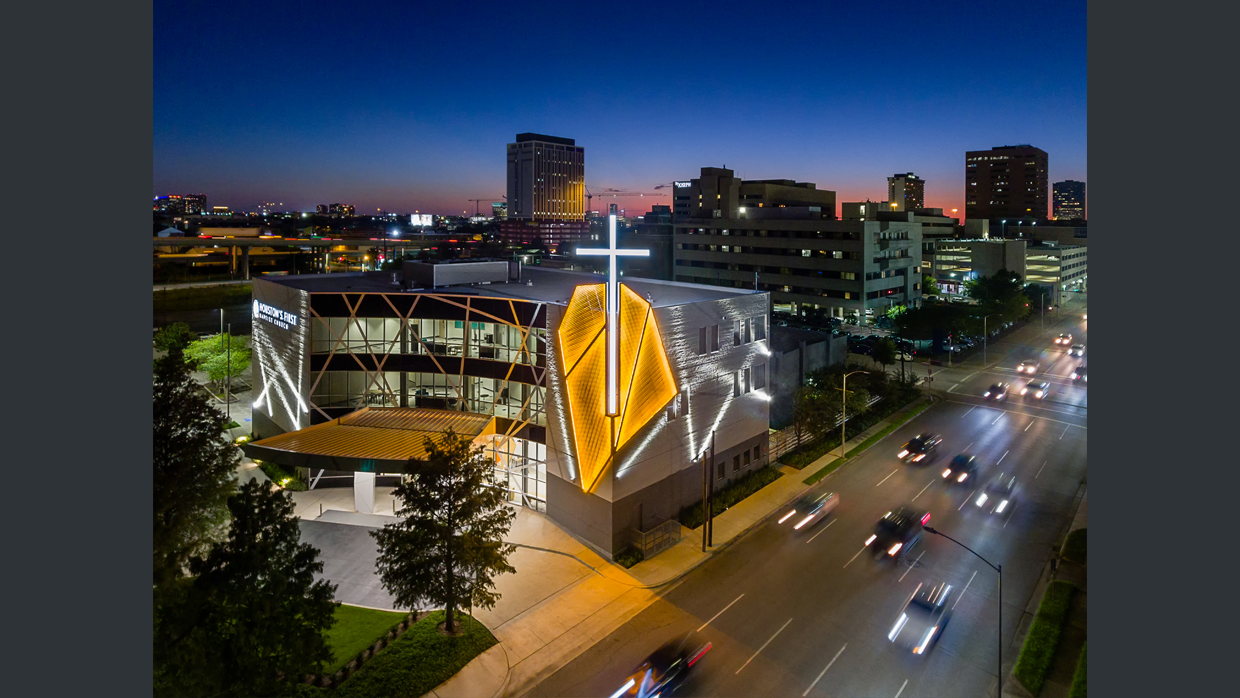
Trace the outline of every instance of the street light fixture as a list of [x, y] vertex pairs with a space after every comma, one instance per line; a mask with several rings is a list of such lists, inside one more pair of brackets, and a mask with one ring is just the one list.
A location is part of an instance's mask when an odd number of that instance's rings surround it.
[[859, 370], [844, 375], [843, 379], [841, 413], [841, 450], [840, 459], [845, 458], [846, 426], [846, 398], [847, 394], [846, 385], [847, 377], [859, 373], [867, 372]]
[[923, 529], [928, 532], [948, 539], [971, 553], [998, 573], [998, 633], [997, 644], [998, 652], [996, 680], [997, 678], [996, 695], [1001, 697], [1003, 680], [1002, 671], [1002, 566], [993, 564], [967, 546], [953, 538], [926, 525]]

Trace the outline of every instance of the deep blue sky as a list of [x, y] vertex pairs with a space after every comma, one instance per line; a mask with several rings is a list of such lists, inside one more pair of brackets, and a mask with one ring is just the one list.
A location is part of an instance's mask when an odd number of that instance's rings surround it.
[[[963, 209], [964, 151], [1028, 142], [1049, 152], [1051, 181], [1086, 178], [1086, 2], [1018, 3], [666, 3], [315, 3], [156, 0], [155, 9], [153, 194], [207, 193], [210, 204], [251, 211], [260, 201], [282, 202], [288, 210], [309, 210], [319, 203], [354, 203], [359, 211], [474, 212], [470, 199], [505, 194], [505, 145], [525, 131], [570, 137], [585, 148], [587, 184], [651, 193], [657, 184], [695, 177], [702, 166], [727, 166], [745, 179], [792, 178], [837, 191], [837, 201], [886, 198], [886, 176], [911, 170], [927, 181], [927, 206]], [[618, 199], [634, 213], [668, 199]]]

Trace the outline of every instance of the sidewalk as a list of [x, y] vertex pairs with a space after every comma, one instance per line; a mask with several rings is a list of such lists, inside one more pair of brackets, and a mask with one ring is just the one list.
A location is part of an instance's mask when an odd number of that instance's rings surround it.
[[[1040, 604], [1047, 585], [1054, 580], [1066, 580], [1077, 586], [1078, 592], [1073, 597], [1055, 656], [1038, 698], [1067, 698], [1080, 652], [1087, 638], [1087, 566], [1060, 558], [1054, 569], [1049, 563], [1027, 605], [1011, 645], [1004, 650], [1005, 681], [1002, 691], [1003, 698], [1031, 698], [1032, 694], [1019, 683], [1012, 673], [1029, 628]], [[1086, 488], [1067, 532], [1087, 527], [1087, 492]]]

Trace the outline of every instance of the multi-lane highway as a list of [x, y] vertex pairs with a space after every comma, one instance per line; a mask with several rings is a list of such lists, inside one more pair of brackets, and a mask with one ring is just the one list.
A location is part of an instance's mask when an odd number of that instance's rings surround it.
[[[893, 507], [906, 503], [932, 513], [930, 524], [1003, 567], [1002, 647], [1007, 648], [1052, 547], [1074, 512], [1072, 508], [1086, 469], [1085, 387], [1064, 379], [1080, 361], [1066, 358], [1049, 343], [1056, 332], [1069, 331], [1084, 343], [1085, 325], [1067, 319], [1045, 335], [1048, 350], [1039, 373], [1058, 390], [1044, 404], [1027, 403], [1017, 396], [998, 405], [979, 398], [994, 380], [1017, 381], [1014, 367], [1025, 355], [1013, 350], [997, 366], [957, 376], [938, 404], [814, 487], [840, 493], [841, 504], [819, 525], [796, 532], [773, 517], [667, 590], [659, 600], [533, 689], [530, 696], [611, 696], [649, 653], [668, 640], [694, 631], [713, 644], [693, 679], [678, 695], [895, 696], [994, 696], [998, 638], [997, 578], [993, 570], [950, 541], [927, 533], [903, 566], [874, 560], [863, 544], [879, 518]], [[925, 657], [889, 642], [886, 637], [902, 606], [919, 584], [951, 583], [952, 619], [937, 646]], [[1000, 470], [1017, 476], [1015, 503], [1001, 515], [975, 505], [978, 488]], [[903, 442], [923, 430], [944, 435], [938, 461], [926, 465], [904, 466], [895, 456]], [[938, 475], [951, 457], [960, 452], [974, 453], [982, 464], [975, 482], [950, 486]], [[1036, 351], [1041, 340], [1034, 331], [1024, 346]], [[1004, 654], [1004, 673], [1016, 658]]]

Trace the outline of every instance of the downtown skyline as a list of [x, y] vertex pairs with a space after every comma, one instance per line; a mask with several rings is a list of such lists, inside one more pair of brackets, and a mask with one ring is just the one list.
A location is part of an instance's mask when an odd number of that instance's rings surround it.
[[633, 216], [670, 203], [670, 189], [655, 186], [696, 177], [701, 166], [726, 166], [744, 179], [795, 178], [837, 192], [837, 201], [886, 200], [886, 177], [912, 171], [926, 181], [926, 206], [964, 217], [964, 152], [1027, 142], [1049, 152], [1050, 181], [1086, 180], [1086, 63], [1084, 2], [1049, 3], [1022, 9], [968, 3], [933, 9], [903, 8], [897, 18], [846, 5], [801, 8], [780, 17], [754, 17], [738, 8], [712, 6], [710, 12], [654, 7], [578, 7], [524, 14], [497, 5], [492, 11], [372, 6], [364, 11], [300, 4], [251, 7], [239, 3], [160, 2], [155, 9], [155, 30], [177, 27], [175, 50], [158, 50], [155, 60], [153, 194], [206, 193], [210, 204], [252, 211], [263, 201], [283, 202], [287, 210], [312, 211], [318, 203], [354, 203], [359, 215], [377, 210], [457, 215], [476, 211], [469, 198], [504, 201], [506, 144], [525, 131], [572, 138], [585, 149], [586, 184], [669, 196], [615, 200]]

